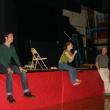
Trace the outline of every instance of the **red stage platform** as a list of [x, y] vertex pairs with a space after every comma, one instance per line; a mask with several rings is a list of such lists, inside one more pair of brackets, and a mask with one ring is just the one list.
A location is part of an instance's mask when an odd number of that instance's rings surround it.
[[82, 82], [80, 85], [76, 86], [72, 86], [69, 76], [67, 72], [68, 71], [55, 71], [41, 72], [27, 73], [27, 74], [28, 81], [31, 92], [37, 97], [33, 99], [26, 98], [23, 96], [23, 92], [20, 79], [20, 76], [19, 76], [15, 74], [13, 76], [13, 93], [16, 100], [16, 103], [14, 104], [10, 104], [7, 102], [6, 95], [6, 85], [5, 87], [6, 78], [4, 74], [0, 74], [0, 110], [36, 110], [40, 108], [44, 108], [49, 106], [53, 106], [53, 105], [66, 103], [86, 98], [93, 96], [103, 95], [103, 84], [97, 71], [93, 70], [82, 70], [84, 71], [79, 71], [78, 74], [79, 78], [83, 81]]

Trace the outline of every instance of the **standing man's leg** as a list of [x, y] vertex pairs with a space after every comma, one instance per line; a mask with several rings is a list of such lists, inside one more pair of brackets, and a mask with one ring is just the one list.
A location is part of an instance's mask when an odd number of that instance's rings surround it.
[[99, 71], [99, 73], [101, 77], [102, 81], [103, 79], [104, 85], [105, 93], [110, 93], [110, 86], [109, 73], [109, 69], [107, 68], [103, 69], [102, 67]]

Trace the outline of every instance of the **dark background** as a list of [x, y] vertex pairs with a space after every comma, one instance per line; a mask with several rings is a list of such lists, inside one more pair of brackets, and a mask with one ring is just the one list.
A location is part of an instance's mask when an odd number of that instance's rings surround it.
[[46, 57], [48, 58], [47, 63], [48, 66], [57, 66], [58, 61], [60, 56], [63, 49], [63, 46], [66, 41], [68, 41], [68, 39], [64, 34], [64, 30], [68, 31], [68, 33], [72, 33], [76, 31], [74, 27], [70, 26], [69, 21], [67, 17], [62, 16], [62, 9], [66, 9], [80, 13], [81, 9], [81, 5], [84, 5], [93, 9], [95, 9], [101, 12], [107, 12], [108, 14], [108, 0], [81, 0], [83, 1], [77, 0], [29, 0], [1, 0], [0, 3], [0, 16], [1, 14], [0, 21], [0, 32], [2, 37], [5, 32], [14, 32], [15, 36], [15, 45], [17, 49], [18, 54], [23, 65], [30, 61], [32, 56], [31, 57], [30, 48], [33, 47], [37, 48], [39, 53], [42, 57]]

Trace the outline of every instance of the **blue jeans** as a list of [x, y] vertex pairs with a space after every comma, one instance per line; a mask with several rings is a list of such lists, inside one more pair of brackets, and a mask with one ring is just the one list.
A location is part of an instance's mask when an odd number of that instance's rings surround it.
[[[29, 91], [28, 86], [27, 80], [26, 77], [26, 73], [24, 72], [20, 72], [19, 68], [17, 66], [13, 65], [10, 66], [10, 67], [14, 72], [15, 73], [19, 74], [21, 78], [22, 86], [22, 87], [24, 91], [25, 92]], [[0, 72], [7, 74], [6, 75], [6, 87], [7, 95], [11, 95], [12, 93], [12, 74], [8, 74], [8, 72], [6, 68], [4, 68], [1, 64], [0, 66]]]
[[69, 74], [72, 84], [76, 82], [75, 81], [77, 77], [76, 73], [77, 75], [77, 73], [75, 68], [67, 64], [61, 63], [59, 63], [58, 66], [60, 69], [64, 69], [69, 71]]

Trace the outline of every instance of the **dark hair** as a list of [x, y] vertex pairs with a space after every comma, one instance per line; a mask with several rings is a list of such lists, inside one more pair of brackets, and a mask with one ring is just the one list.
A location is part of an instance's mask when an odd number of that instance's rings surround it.
[[68, 45], [73, 44], [72, 41], [68, 41], [68, 43], [67, 41], [64, 47], [64, 50], [66, 50], [68, 46]]
[[4, 37], [8, 37], [9, 34], [13, 34], [13, 32], [8, 32], [4, 34]]

